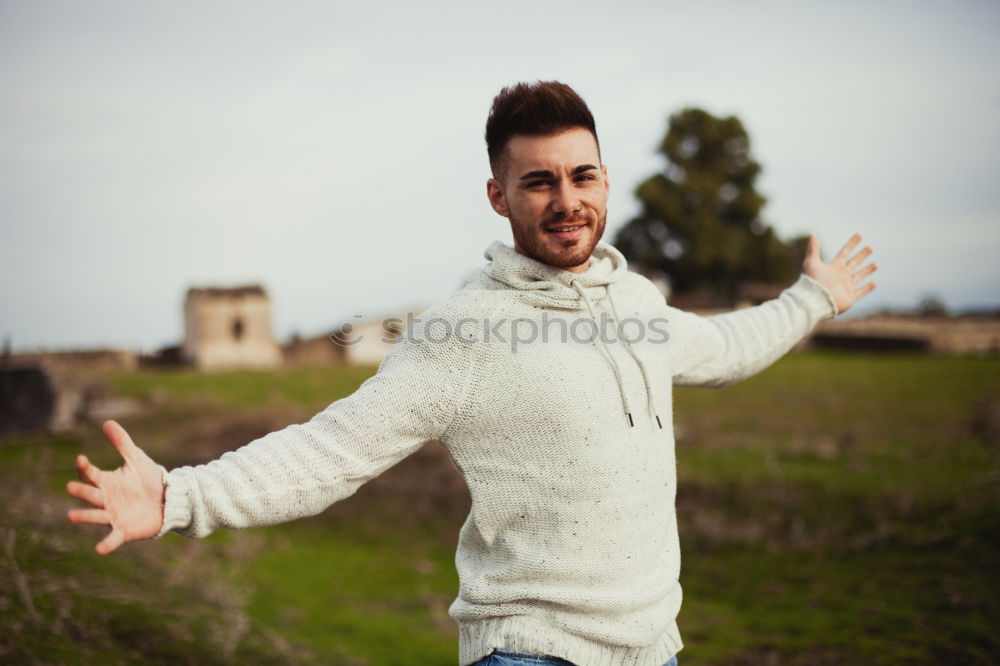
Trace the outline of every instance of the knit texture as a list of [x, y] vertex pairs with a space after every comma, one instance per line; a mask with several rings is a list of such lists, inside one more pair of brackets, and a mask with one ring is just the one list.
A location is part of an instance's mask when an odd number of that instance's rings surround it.
[[719, 386], [748, 377], [780, 357], [821, 320], [836, 313], [830, 292], [806, 275], [769, 303], [728, 314], [704, 318], [669, 307], [650, 281], [626, 270], [625, 260], [615, 248], [600, 242], [585, 273], [575, 274], [533, 261], [498, 241], [486, 251], [487, 265], [448, 301], [427, 311], [412, 323], [375, 374], [350, 396], [335, 402], [307, 422], [272, 433], [205, 465], [168, 472], [164, 532], [201, 537], [216, 529], [268, 525], [318, 513], [434, 438], [443, 444], [468, 484], [473, 504], [460, 533], [456, 559], [461, 588], [449, 611], [460, 627], [460, 664], [470, 664], [496, 648], [559, 656], [581, 666], [661, 665], [683, 647], [675, 621], [681, 604], [680, 557], [675, 510], [676, 475], [671, 413], [671, 384]]

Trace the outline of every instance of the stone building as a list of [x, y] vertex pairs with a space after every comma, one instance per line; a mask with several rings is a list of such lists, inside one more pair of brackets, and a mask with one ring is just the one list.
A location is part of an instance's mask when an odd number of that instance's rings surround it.
[[273, 336], [270, 301], [264, 289], [259, 284], [232, 288], [192, 288], [188, 290], [185, 301], [185, 337], [180, 354], [184, 361], [202, 370], [221, 369], [274, 367], [282, 364], [282, 352]]
[[376, 319], [354, 322], [331, 334], [331, 340], [343, 345], [345, 362], [350, 365], [373, 365], [378, 366], [391, 350], [402, 332], [407, 318], [407, 312]]
[[347, 365], [379, 365], [391, 350], [405, 329], [407, 322], [418, 316], [425, 308], [409, 308], [404, 311], [378, 318], [363, 320], [359, 314], [329, 334], [308, 339], [294, 338], [283, 348], [285, 363], [291, 366], [340, 364]]

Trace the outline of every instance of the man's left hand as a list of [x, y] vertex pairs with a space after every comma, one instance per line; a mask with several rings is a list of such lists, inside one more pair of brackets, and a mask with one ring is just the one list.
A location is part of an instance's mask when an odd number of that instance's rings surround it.
[[864, 265], [872, 250], [868, 245], [852, 256], [850, 256], [861, 240], [861, 234], [854, 234], [832, 260], [824, 263], [821, 259], [817, 237], [810, 233], [803, 268], [804, 273], [819, 282], [831, 292], [837, 307], [837, 315], [845, 312], [858, 300], [873, 290], [877, 285], [872, 281], [859, 286], [860, 282], [878, 268], [875, 263]]

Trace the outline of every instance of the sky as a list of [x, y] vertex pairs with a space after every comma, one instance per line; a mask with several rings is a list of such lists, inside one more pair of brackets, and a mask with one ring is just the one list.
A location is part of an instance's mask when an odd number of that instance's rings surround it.
[[924, 296], [940, 297], [951, 309], [1000, 308], [1000, 189], [994, 181], [1000, 176], [1000, 2], [584, 2], [424, 3], [105, 1], [0, 0], [0, 335], [16, 349], [126, 347], [148, 352], [182, 340], [184, 294], [190, 286], [264, 284], [272, 299], [275, 335], [318, 335], [358, 315], [368, 319], [446, 299], [466, 275], [484, 263], [483, 251], [493, 240], [511, 241], [508, 221], [492, 212], [484, 193], [489, 171], [482, 134], [490, 102], [501, 87], [521, 80], [558, 79], [573, 85], [593, 110], [611, 183], [607, 240], [638, 211], [633, 189], [665, 165], [656, 151], [671, 114], [690, 106], [740, 118], [751, 137], [751, 152], [764, 168], [757, 187], [769, 199], [763, 216], [783, 238], [815, 231], [828, 258], [857, 230], [874, 249], [877, 287], [855, 310], [914, 307]]

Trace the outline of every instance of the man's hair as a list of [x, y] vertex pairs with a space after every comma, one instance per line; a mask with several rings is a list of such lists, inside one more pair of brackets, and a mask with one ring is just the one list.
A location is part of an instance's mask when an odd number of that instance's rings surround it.
[[494, 98], [487, 122], [485, 135], [489, 160], [494, 176], [498, 175], [499, 164], [507, 143], [515, 135], [547, 136], [578, 127], [587, 129], [593, 136], [599, 147], [594, 118], [583, 99], [569, 85], [556, 81], [538, 81], [534, 83], [521, 83], [503, 88]]

